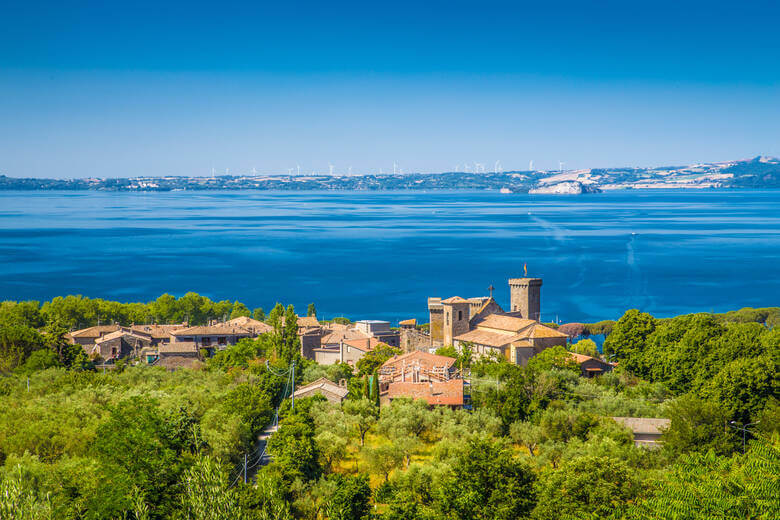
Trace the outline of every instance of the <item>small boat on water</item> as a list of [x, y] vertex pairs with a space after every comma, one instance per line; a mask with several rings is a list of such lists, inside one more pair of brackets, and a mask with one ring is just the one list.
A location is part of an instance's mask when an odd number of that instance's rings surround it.
[[500, 189], [500, 193], [505, 194], [510, 194], [514, 192], [511, 189], [504, 187]]

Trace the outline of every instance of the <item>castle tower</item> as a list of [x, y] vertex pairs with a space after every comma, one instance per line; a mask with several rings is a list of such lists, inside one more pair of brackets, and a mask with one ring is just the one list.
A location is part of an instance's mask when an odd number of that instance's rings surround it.
[[469, 331], [470, 305], [468, 301], [457, 296], [441, 301], [443, 309], [443, 346], [453, 345], [453, 339], [457, 336], [465, 333]]
[[539, 321], [540, 317], [540, 297], [542, 282], [542, 278], [516, 278], [509, 279], [511, 308], [509, 312], [519, 313], [522, 318]]

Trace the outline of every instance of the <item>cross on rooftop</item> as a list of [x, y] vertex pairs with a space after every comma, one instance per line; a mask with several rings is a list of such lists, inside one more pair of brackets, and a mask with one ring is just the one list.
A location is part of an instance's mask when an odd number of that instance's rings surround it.
[[490, 295], [491, 300], [493, 296], [493, 292], [495, 289], [495, 287], [491, 284], [488, 288]]

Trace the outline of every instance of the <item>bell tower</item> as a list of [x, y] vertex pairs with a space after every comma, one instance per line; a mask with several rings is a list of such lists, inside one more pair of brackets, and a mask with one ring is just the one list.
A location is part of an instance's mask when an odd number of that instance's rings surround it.
[[542, 282], [542, 278], [514, 278], [509, 280], [511, 309], [510, 307], [510, 312], [515, 313], [519, 313], [520, 317], [539, 321], [540, 317], [540, 297]]

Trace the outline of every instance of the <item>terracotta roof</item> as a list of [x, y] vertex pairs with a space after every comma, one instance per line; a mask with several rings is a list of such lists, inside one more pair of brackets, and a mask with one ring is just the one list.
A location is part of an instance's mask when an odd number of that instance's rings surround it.
[[463, 379], [451, 379], [453, 380], [438, 382], [423, 382], [419, 383], [407, 382], [394, 382], [389, 384], [388, 389], [385, 393], [390, 399], [401, 397], [408, 397], [425, 400], [430, 405], [464, 405]]
[[142, 325], [135, 325], [130, 328], [134, 331], [148, 334], [155, 339], [162, 339], [169, 338], [172, 331], [180, 329], [187, 328], [187, 324], [181, 323], [183, 324], [164, 324]]
[[568, 338], [568, 336], [563, 333], [544, 325], [538, 323], [529, 329], [524, 330], [522, 334], [527, 337], [532, 338]]
[[416, 326], [417, 322], [417, 320], [413, 318], [409, 319], [398, 322], [400, 326]]
[[142, 341], [147, 341], [147, 342], [151, 340], [151, 336], [147, 334], [133, 332], [126, 330], [121, 329], [114, 332], [105, 335], [95, 340], [96, 345], [101, 343], [126, 336], [132, 337]]
[[298, 317], [297, 322], [299, 327], [319, 327], [320, 324], [316, 317]]
[[409, 366], [417, 364], [423, 369], [430, 370], [443, 367], [446, 368], [452, 367], [456, 362], [455, 358], [433, 354], [423, 351], [414, 351], [409, 353], [393, 356], [382, 365], [382, 369], [400, 367], [404, 365]]
[[444, 304], [461, 303], [465, 303], [468, 301], [467, 300], [463, 298], [458, 296], [454, 296], [440, 301]]
[[460, 341], [467, 342], [494, 347], [503, 347], [510, 344], [514, 341], [523, 338], [516, 334], [505, 334], [477, 329], [476, 329], [455, 337], [454, 339]]
[[77, 337], [82, 338], [95, 338], [99, 337], [104, 334], [116, 331], [120, 328], [119, 325], [113, 324], [115, 325], [107, 325], [95, 326], [70, 332], [68, 335], [75, 338]]
[[224, 324], [231, 326], [235, 326], [261, 333], [273, 332], [273, 327], [263, 322], [249, 317], [243, 316], [229, 320]]
[[168, 344], [158, 345], [158, 353], [163, 354], [170, 354], [185, 353], [190, 354], [199, 352], [194, 343], [187, 342], [179, 343], [174, 342]]
[[373, 349], [382, 342], [378, 339], [373, 337], [367, 338], [360, 338], [345, 340], [343, 340], [344, 345], [345, 344], [363, 351], [368, 351]]
[[333, 330], [326, 332], [321, 339], [321, 344], [338, 344], [342, 341], [357, 339], [366, 339], [370, 337], [362, 332], [355, 329], [344, 328], [346, 329]]
[[312, 390], [319, 389], [336, 395], [343, 399], [348, 393], [347, 388], [342, 387], [324, 377], [299, 388], [294, 393], [295, 396], [306, 393]]
[[569, 353], [572, 358], [578, 363], [583, 363], [590, 360], [595, 360], [603, 364], [607, 365], [608, 363], [598, 358], [593, 357], [582, 354], [574, 353]]
[[612, 417], [613, 420], [628, 427], [634, 434], [661, 434], [663, 429], [668, 428], [671, 422], [670, 419], [660, 418], [618, 417]]
[[535, 320], [521, 318], [498, 314], [490, 314], [476, 324], [479, 327], [485, 327], [517, 333], [526, 328], [537, 323]]
[[215, 324], [217, 325], [205, 326], [196, 326], [172, 331], [170, 335], [179, 336], [217, 335], [239, 335], [248, 336], [252, 334], [249, 331], [241, 327], [235, 326], [230, 326], [226, 324]]

